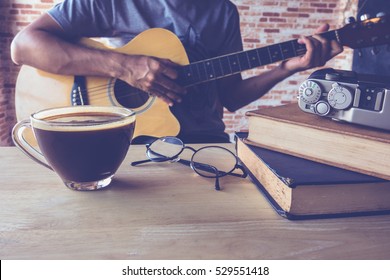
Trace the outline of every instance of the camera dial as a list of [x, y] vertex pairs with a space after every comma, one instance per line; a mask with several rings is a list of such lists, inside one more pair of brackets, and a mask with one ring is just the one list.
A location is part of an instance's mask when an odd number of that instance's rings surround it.
[[315, 103], [320, 99], [321, 95], [321, 89], [319, 85], [315, 82], [310, 80], [305, 80], [301, 85], [299, 89], [299, 98], [306, 103], [310, 104], [314, 104]]
[[337, 83], [333, 83], [335, 84], [332, 84], [332, 88], [329, 92], [327, 96], [327, 99], [331, 107], [335, 109], [342, 110], [346, 109], [351, 105], [353, 100], [353, 96], [350, 90], [349, 90], [345, 87]]

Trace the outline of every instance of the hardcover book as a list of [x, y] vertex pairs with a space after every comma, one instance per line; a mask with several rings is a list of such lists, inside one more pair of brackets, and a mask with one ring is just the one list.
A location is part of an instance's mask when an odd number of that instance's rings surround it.
[[390, 181], [390, 132], [388, 131], [370, 128], [348, 123], [337, 122], [328, 118], [306, 113], [301, 111], [296, 103], [286, 105], [256, 110], [247, 112], [249, 127], [248, 126], [249, 133], [247, 143], [308, 159], [369, 175], [385, 179]]
[[236, 133], [236, 148], [238, 157], [246, 168], [251, 179], [267, 198], [279, 215], [289, 219], [322, 218], [335, 217], [386, 214], [390, 214], [390, 181], [328, 165], [256, 146], [245, 143], [246, 133]]

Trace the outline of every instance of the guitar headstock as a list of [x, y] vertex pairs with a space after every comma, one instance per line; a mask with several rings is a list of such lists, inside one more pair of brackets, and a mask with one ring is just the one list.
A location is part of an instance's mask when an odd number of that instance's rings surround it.
[[347, 46], [353, 49], [363, 48], [373, 46], [381, 45], [390, 44], [390, 15], [382, 15], [384, 16], [377, 17], [355, 22], [350, 23], [341, 28], [337, 32], [338, 38], [340, 42], [343, 46]]

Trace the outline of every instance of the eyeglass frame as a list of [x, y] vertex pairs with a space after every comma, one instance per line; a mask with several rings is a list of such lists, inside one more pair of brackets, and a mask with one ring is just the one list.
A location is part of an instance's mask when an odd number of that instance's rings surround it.
[[[165, 162], [169, 161], [173, 163], [173, 162], [177, 162], [188, 166], [199, 175], [206, 178], [216, 178], [215, 186], [215, 190], [221, 190], [219, 183], [219, 178], [229, 175], [242, 178], [246, 178], [248, 174], [246, 170], [243, 166], [239, 164], [239, 159], [233, 152], [228, 149], [224, 147], [214, 145], [210, 145], [202, 147], [198, 149], [186, 145], [180, 138], [173, 136], [167, 136], [163, 137], [157, 138], [150, 143], [145, 144], [146, 150], [146, 155], [149, 159], [138, 161], [132, 162], [130, 166], [136, 166], [140, 164], [151, 162]], [[216, 148], [221, 149], [231, 154], [235, 159], [235, 164], [233, 168], [228, 172], [219, 171], [216, 167], [207, 164], [207, 167], [213, 169], [215, 175], [211, 176], [208, 176], [199, 172], [195, 166], [195, 164], [202, 164], [200, 163], [196, 163], [193, 159], [196, 154], [200, 151], [209, 148]], [[170, 139], [168, 138], [178, 140], [181, 145], [181, 149], [178, 153], [171, 157], [167, 157], [163, 155], [157, 153], [152, 150], [151, 149], [152, 144], [162, 139]], [[192, 150], [193, 154], [190, 160], [180, 159], [180, 154], [186, 149]], [[232, 173], [237, 169], [242, 170], [242, 174]], [[161, 158], [154, 158], [149, 154], [152, 153], [158, 156], [161, 156]], [[201, 165], [206, 165], [205, 163]]]

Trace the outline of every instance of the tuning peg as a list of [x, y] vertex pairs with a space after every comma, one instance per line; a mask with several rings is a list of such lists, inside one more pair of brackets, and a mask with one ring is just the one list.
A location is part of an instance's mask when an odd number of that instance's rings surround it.
[[359, 58], [362, 58], [363, 57], [363, 53], [361, 49], [358, 49], [358, 54]]
[[348, 24], [350, 24], [356, 22], [356, 20], [353, 16], [351, 16], [349, 17], [344, 21]]
[[369, 14], [362, 14], [360, 17], [360, 21], [364, 21], [371, 18]]
[[384, 12], [380, 12], [376, 14], [376, 17], [383, 17], [387, 14]]
[[371, 50], [371, 52], [373, 55], [377, 55], [380, 51], [375, 45]]

